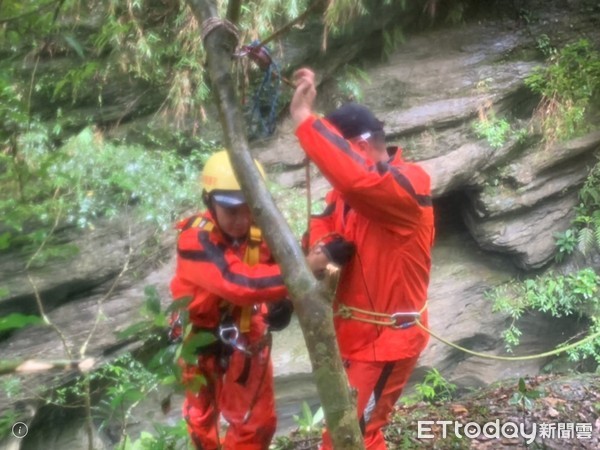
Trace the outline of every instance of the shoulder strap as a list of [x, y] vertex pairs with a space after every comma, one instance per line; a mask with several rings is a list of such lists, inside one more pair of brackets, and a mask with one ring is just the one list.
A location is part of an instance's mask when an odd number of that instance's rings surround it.
[[177, 228], [182, 232], [190, 228], [198, 228], [198, 227], [210, 232], [214, 228], [214, 224], [209, 220], [199, 215], [190, 217], [189, 219], [183, 221], [178, 224]]
[[[258, 227], [252, 226], [249, 233], [249, 240], [244, 257], [243, 261], [249, 265], [252, 266], [258, 263], [260, 258], [260, 245], [262, 241], [262, 232]], [[250, 323], [252, 312], [252, 307], [250, 306], [242, 307], [240, 321], [240, 332], [244, 333], [250, 331]]]
[[205, 231], [211, 232], [214, 228], [214, 223], [206, 218], [201, 218], [200, 216], [198, 222], [191, 226], [196, 226], [201, 228]]

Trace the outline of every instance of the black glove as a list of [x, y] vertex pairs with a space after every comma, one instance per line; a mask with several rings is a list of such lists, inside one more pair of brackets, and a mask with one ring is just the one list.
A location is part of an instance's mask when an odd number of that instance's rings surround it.
[[286, 328], [290, 323], [292, 314], [294, 310], [291, 300], [287, 299], [284, 299], [279, 301], [267, 303], [268, 312], [266, 315], [265, 320], [271, 331], [280, 331]]
[[168, 334], [167, 336], [169, 344], [173, 344], [182, 342], [183, 334], [183, 330], [182, 319], [178, 313], [172, 313], [170, 320], [170, 326], [168, 330]]
[[356, 247], [354, 243], [347, 241], [340, 237], [337, 237], [322, 246], [323, 251], [330, 261], [340, 266], [344, 266], [354, 255], [356, 251]]

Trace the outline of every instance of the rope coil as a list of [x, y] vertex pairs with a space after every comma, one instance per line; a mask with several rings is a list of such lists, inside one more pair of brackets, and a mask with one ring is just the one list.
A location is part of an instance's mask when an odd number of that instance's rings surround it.
[[239, 31], [236, 25], [229, 21], [225, 19], [221, 19], [217, 17], [212, 17], [207, 19], [202, 23], [201, 28], [201, 37], [203, 42], [208, 35], [218, 27], [223, 27], [231, 34], [236, 38], [236, 42], [239, 41]]

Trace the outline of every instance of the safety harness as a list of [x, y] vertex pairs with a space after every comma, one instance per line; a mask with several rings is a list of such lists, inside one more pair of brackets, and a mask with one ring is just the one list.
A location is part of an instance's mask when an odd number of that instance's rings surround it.
[[[337, 310], [334, 315], [344, 319], [358, 321], [380, 326], [387, 326], [396, 329], [405, 329], [416, 325], [420, 320], [422, 313], [427, 309], [427, 301], [419, 312], [404, 312], [384, 313], [373, 311], [363, 309], [338, 303]], [[331, 232], [326, 234], [314, 243], [313, 247], [323, 246], [333, 238], [340, 236], [338, 232]], [[329, 269], [330, 276], [336, 276], [336, 283], [338, 280], [337, 273], [333, 274]], [[340, 268], [334, 265], [335, 272], [339, 272]], [[359, 263], [362, 267], [362, 263], [359, 259]], [[309, 236], [306, 236], [307, 241]]]
[[381, 326], [388, 326], [395, 329], [404, 329], [416, 325], [427, 305], [426, 303], [420, 312], [408, 312], [382, 313], [371, 311], [349, 306], [339, 303], [336, 315], [344, 319], [349, 319], [363, 322]]
[[[252, 354], [249, 347], [244, 344], [241, 335], [250, 331], [251, 319], [253, 311], [253, 306], [244, 306], [240, 307], [225, 300], [222, 300], [219, 306], [222, 311], [220, 324], [216, 332], [217, 336], [221, 342], [243, 352], [248, 355]], [[248, 242], [245, 253], [242, 261], [250, 266], [256, 265], [259, 261], [260, 255], [260, 246], [262, 239], [262, 231], [257, 227], [251, 226], [249, 233]], [[210, 220], [204, 217], [199, 216], [190, 220], [183, 229], [192, 228], [199, 228], [209, 233], [213, 231], [215, 224]], [[237, 325], [233, 319], [234, 311], [236, 308], [240, 308], [239, 320]], [[255, 343], [252, 347], [256, 347]]]

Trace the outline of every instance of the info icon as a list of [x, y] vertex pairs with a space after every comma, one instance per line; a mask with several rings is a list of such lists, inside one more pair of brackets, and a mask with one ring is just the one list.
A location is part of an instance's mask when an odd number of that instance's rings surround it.
[[12, 432], [15, 437], [20, 439], [25, 437], [26, 436], [28, 432], [28, 428], [26, 424], [22, 422], [18, 422], [14, 424], [12, 428]]

